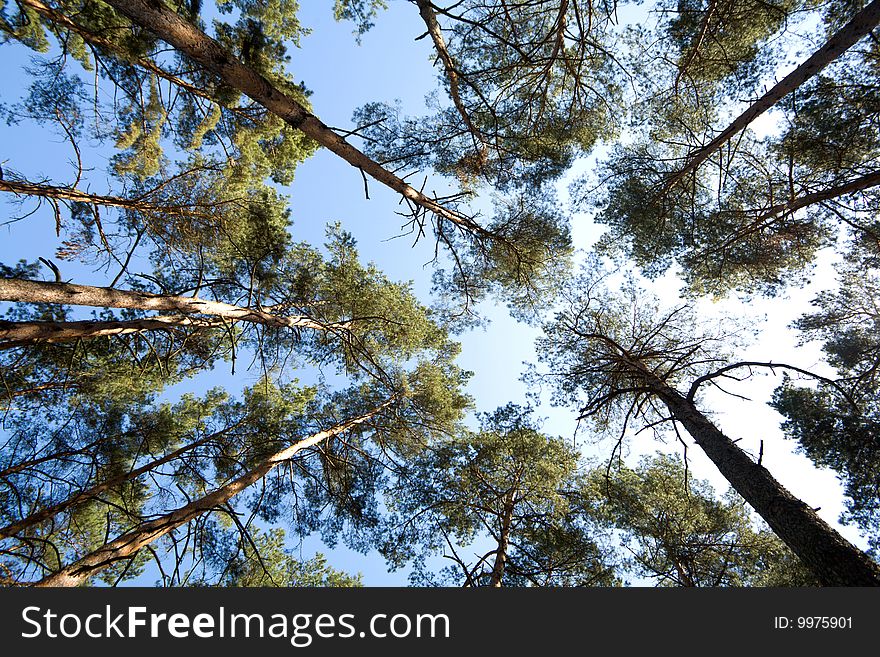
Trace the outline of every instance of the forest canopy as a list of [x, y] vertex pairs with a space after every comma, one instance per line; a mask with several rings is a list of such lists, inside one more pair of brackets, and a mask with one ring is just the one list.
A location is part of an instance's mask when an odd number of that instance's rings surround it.
[[[880, 195], [880, 0], [656, 0], [457, 0], [339, 0], [298, 4], [295, 0], [0, 0], [0, 48], [5, 66], [0, 87], [0, 225], [0, 582], [6, 586], [356, 586], [402, 580], [421, 586], [859, 586], [880, 584]], [[793, 463], [807, 476], [837, 479], [838, 513], [798, 480]], [[335, 554], [371, 555], [390, 580], [363, 573], [360, 560]]]

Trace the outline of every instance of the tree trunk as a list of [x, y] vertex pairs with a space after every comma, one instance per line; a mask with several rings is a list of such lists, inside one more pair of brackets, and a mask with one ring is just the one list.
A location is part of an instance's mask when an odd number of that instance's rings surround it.
[[502, 587], [503, 579], [509, 546], [510, 534], [513, 511], [515, 507], [515, 491], [511, 491], [505, 498], [505, 502], [503, 512], [501, 519], [501, 524], [496, 553], [490, 580], [490, 586], [495, 587]]
[[752, 220], [744, 227], [737, 230], [719, 245], [704, 249], [700, 253], [704, 255], [715, 253], [734, 244], [745, 237], [773, 225], [780, 218], [817, 203], [821, 203], [880, 185], [880, 172], [874, 172], [860, 177], [843, 184], [807, 194], [786, 202], [777, 204], [763, 211], [756, 219]]
[[100, 547], [71, 564], [35, 583], [36, 587], [77, 586], [101, 570], [118, 561], [133, 557], [140, 549], [189, 521], [226, 503], [236, 495], [265, 476], [275, 468], [294, 457], [299, 451], [318, 444], [372, 418], [394, 402], [392, 398], [365, 414], [308, 437], [272, 455], [243, 475], [212, 492], [162, 516], [138, 526]]
[[880, 185], [880, 172], [874, 172], [852, 180], [846, 183], [818, 191], [806, 194], [784, 203], [776, 204], [765, 211], [757, 218], [756, 222], [761, 222], [778, 216], [795, 212], [811, 205], [831, 200]]
[[880, 586], [880, 567], [826, 523], [806, 504], [795, 497], [774, 478], [766, 468], [754, 461], [700, 412], [694, 404], [653, 374], [642, 368], [638, 368], [646, 383], [667, 406], [675, 420], [681, 423], [733, 487], [769, 525], [774, 532], [802, 561], [824, 586]]
[[28, 528], [39, 524], [70, 508], [90, 499], [114, 487], [137, 478], [141, 475], [175, 459], [188, 452], [217, 438], [222, 436], [237, 427], [241, 422], [221, 431], [213, 433], [186, 445], [127, 473], [111, 478], [73, 495], [65, 500], [43, 509], [5, 527], [0, 528], [0, 539], [15, 535]]
[[[108, 308], [122, 308], [149, 311], [176, 311], [185, 314], [200, 314], [220, 317], [229, 321], [244, 321], [276, 327], [303, 328], [325, 331], [349, 329], [349, 322], [325, 324], [303, 316], [275, 315], [269, 312], [191, 297], [177, 296], [64, 283], [54, 283], [21, 279], [0, 279], [0, 300], [24, 303], [48, 303]], [[59, 333], [72, 335], [81, 330], [83, 338], [96, 327], [91, 322], [77, 322], [42, 327], [41, 339], [51, 339]], [[138, 321], [161, 322], [151, 328], [168, 328], [164, 317]], [[40, 327], [32, 326], [29, 330], [37, 332]], [[65, 324], [79, 324], [75, 326], [65, 328]]]
[[465, 215], [449, 209], [415, 189], [347, 142], [292, 98], [286, 95], [260, 74], [239, 61], [219, 44], [176, 13], [160, 0], [106, 0], [108, 4], [140, 26], [149, 30], [231, 86], [245, 94], [288, 123], [353, 166], [401, 195], [416, 205], [476, 235], [491, 238], [491, 234]]
[[42, 342], [53, 343], [117, 335], [124, 335], [156, 330], [170, 330], [187, 327], [202, 328], [216, 328], [231, 324], [238, 320], [195, 318], [184, 316], [156, 316], [142, 319], [113, 321], [81, 321], [59, 322], [42, 321], [26, 322], [10, 322], [0, 319], [0, 350], [8, 349]]
[[477, 142], [484, 142], [481, 132], [473, 124], [460, 96], [459, 87], [459, 74], [454, 62], [448, 50], [432, 4], [430, 0], [416, 0], [420, 15], [424, 21], [439, 58], [444, 68], [449, 85], [451, 99], [465, 125]]
[[816, 75], [861, 39], [869, 34], [880, 22], [880, 0], [874, 0], [855, 15], [851, 21], [829, 39], [820, 49], [751, 105], [724, 130], [710, 142], [696, 151], [679, 170], [667, 177], [664, 183], [665, 189], [669, 189], [697, 167], [720, 148], [731, 138], [746, 127], [759, 116], [772, 107], [780, 100]]

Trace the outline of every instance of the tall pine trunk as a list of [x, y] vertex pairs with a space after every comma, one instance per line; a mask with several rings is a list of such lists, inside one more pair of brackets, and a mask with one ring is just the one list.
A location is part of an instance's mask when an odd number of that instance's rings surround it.
[[682, 167], [667, 177], [664, 184], [667, 190], [683, 179], [687, 174], [695, 170], [708, 158], [717, 151], [730, 139], [784, 97], [798, 88], [821, 71], [874, 29], [880, 22], [880, 0], [874, 0], [854, 16], [852, 20], [826, 41], [824, 45], [793, 71], [774, 86], [750, 106], [710, 142], [693, 153]]
[[134, 557], [140, 549], [195, 518], [229, 502], [233, 497], [261, 479], [278, 466], [294, 457], [301, 450], [314, 446], [369, 420], [393, 403], [393, 397], [365, 414], [308, 437], [268, 457], [246, 473], [206, 495], [148, 522], [143, 523], [93, 551], [67, 566], [35, 583], [39, 587], [67, 587], [79, 585], [98, 572], [118, 561]]
[[[158, 294], [68, 283], [54, 283], [21, 279], [0, 279], [0, 300], [27, 303], [49, 303], [106, 308], [120, 308], [150, 311], [176, 311], [186, 315], [199, 314], [220, 317], [226, 320], [251, 322], [275, 327], [302, 328], [324, 331], [348, 329], [349, 323], [324, 324], [304, 316], [276, 315], [270, 312], [192, 297]], [[95, 327], [91, 322], [76, 323], [46, 323], [41, 334], [38, 330], [40, 323], [33, 323], [30, 339], [50, 340], [60, 334], [73, 336], [80, 330], [80, 337], [90, 337]], [[149, 318], [141, 322], [165, 322], [164, 318]], [[149, 326], [149, 328], [168, 328], [165, 326]]]
[[19, 196], [31, 196], [61, 201], [75, 202], [117, 208], [149, 214], [166, 214], [183, 215], [206, 219], [212, 218], [216, 213], [212, 211], [216, 206], [209, 204], [184, 203], [178, 204], [161, 204], [153, 203], [143, 197], [139, 198], [128, 198], [88, 193], [74, 187], [63, 187], [18, 180], [8, 180], [0, 179], [0, 192], [10, 193]]
[[675, 420], [683, 426], [732, 486], [767, 523], [774, 532], [801, 560], [824, 586], [880, 586], [880, 567], [826, 523], [805, 503], [794, 496], [775, 479], [766, 468], [753, 460], [699, 411], [694, 404], [662, 380], [643, 368], [631, 365], [636, 368], [648, 387], [664, 402]]
[[138, 25], [150, 31], [232, 87], [240, 91], [275, 114], [293, 128], [297, 129], [353, 166], [404, 197], [414, 204], [476, 235], [491, 238], [491, 234], [465, 215], [449, 209], [409, 185], [402, 179], [351, 145], [312, 114], [294, 99], [285, 94], [264, 77], [238, 60], [218, 43], [172, 10], [161, 0], [106, 0], [108, 4]]
[[500, 587], [502, 586], [506, 563], [508, 555], [513, 512], [515, 507], [515, 489], [505, 496], [505, 501], [502, 514], [497, 547], [493, 567], [490, 578], [490, 586], [495, 587]]
[[135, 334], [158, 330], [170, 331], [175, 329], [192, 328], [219, 328], [233, 323], [237, 320], [195, 318], [182, 316], [157, 316], [141, 319], [113, 321], [109, 320], [57, 322], [49, 321], [11, 322], [0, 320], [0, 350], [44, 342], [53, 343], [74, 341], [84, 339]]

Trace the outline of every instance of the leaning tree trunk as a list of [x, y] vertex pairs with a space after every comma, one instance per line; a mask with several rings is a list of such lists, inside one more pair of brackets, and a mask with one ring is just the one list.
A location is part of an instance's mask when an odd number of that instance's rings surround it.
[[667, 177], [664, 184], [667, 190], [697, 168], [731, 138], [784, 97], [798, 88], [821, 71], [861, 39], [869, 34], [880, 22], [880, 0], [874, 0], [855, 15], [851, 21], [836, 33], [815, 53], [751, 105], [724, 130], [710, 142], [693, 153], [682, 167]]
[[176, 204], [159, 204], [150, 202], [147, 197], [133, 198], [87, 193], [76, 188], [33, 183], [28, 181], [0, 179], [0, 191], [20, 196], [31, 196], [60, 201], [78, 202], [91, 205], [111, 207], [140, 212], [146, 214], [170, 214], [205, 219], [213, 218], [215, 205], [190, 203]]
[[420, 15], [424, 21], [438, 56], [444, 68], [449, 85], [450, 96], [464, 124], [476, 140], [482, 143], [484, 139], [481, 133], [474, 125], [460, 96], [459, 87], [459, 72], [451, 55], [448, 50], [431, 1], [427, 0], [416, 0]]
[[179, 508], [140, 525], [100, 547], [69, 565], [35, 583], [36, 587], [66, 587], [79, 585], [101, 570], [121, 560], [132, 558], [140, 549], [189, 521], [226, 503], [236, 495], [264, 477], [271, 471], [297, 454], [301, 450], [321, 443], [353, 427], [369, 420], [393, 403], [394, 397], [365, 414], [308, 437], [268, 457], [248, 472], [214, 491]]
[[805, 503], [794, 496], [775, 479], [766, 468], [753, 460], [699, 411], [694, 404], [663, 381], [645, 369], [637, 367], [647, 386], [665, 403], [675, 420], [681, 423], [733, 487], [767, 523], [774, 532], [801, 560], [824, 586], [880, 586], [880, 567], [826, 523]]
[[191, 451], [234, 430], [241, 422], [234, 425], [208, 435], [185, 445], [126, 473], [105, 480], [79, 492], [59, 502], [44, 508], [4, 527], [0, 528], [0, 539], [15, 535], [29, 528], [40, 524], [72, 507], [79, 505], [86, 501], [93, 499], [102, 493], [129, 481], [133, 481], [142, 475], [178, 458]]
[[880, 171], [861, 176], [846, 183], [808, 194], [795, 198], [786, 202], [773, 205], [762, 211], [760, 215], [725, 239], [720, 245], [701, 251], [702, 254], [713, 253], [735, 244], [744, 237], [756, 233], [769, 227], [782, 218], [811, 205], [822, 203], [874, 187], [880, 186]]
[[[92, 33], [66, 16], [37, 0], [17, 0], [17, 4], [26, 6], [49, 21], [78, 35], [87, 43], [112, 53], [123, 61], [129, 61], [166, 80], [178, 87], [192, 94], [214, 103], [218, 102], [216, 97], [204, 90], [199, 88], [168, 72], [163, 69], [147, 57], [137, 57], [133, 53], [125, 51], [112, 41], [98, 34]], [[253, 116], [239, 108], [223, 105], [224, 109], [239, 115], [248, 120], [253, 120]]]
[[232, 87], [240, 91], [275, 114], [293, 128], [297, 129], [353, 166], [404, 197], [417, 206], [478, 236], [492, 238], [491, 234], [467, 216], [446, 207], [422, 193], [351, 145], [312, 114], [294, 99], [284, 93], [256, 71], [238, 60], [218, 43], [172, 10], [161, 0], [106, 0], [108, 4], [138, 25], [150, 31]]

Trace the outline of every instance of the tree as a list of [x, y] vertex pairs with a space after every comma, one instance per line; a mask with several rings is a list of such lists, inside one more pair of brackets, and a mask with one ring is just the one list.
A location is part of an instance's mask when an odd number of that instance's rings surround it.
[[[293, 386], [280, 390], [264, 382], [245, 396], [244, 403], [221, 407], [219, 417], [228, 427], [208, 433], [198, 415], [177, 407], [184, 427], [175, 429], [171, 409], [165, 410], [165, 425], [154, 428], [152, 416], [143, 413], [137, 421], [157, 437], [149, 444], [139, 431], [125, 430], [129, 452], [119, 441], [97, 440], [97, 449], [113, 446], [113, 471], [101, 466], [94, 470], [99, 483], [47, 508], [47, 491], [32, 490], [38, 479], [34, 473], [46, 472], [53, 491], [73, 488], [78, 464], [90, 476], [92, 454], [87, 451], [80, 461], [63, 456], [53, 469], [45, 462], [28, 464], [7, 484], [6, 509], [20, 508], [25, 497], [31, 498], [36, 508], [30, 516], [5, 528], [4, 533], [15, 538], [18, 548], [3, 551], [10, 557], [39, 565], [52, 573], [40, 580], [40, 585], [68, 585], [85, 582], [118, 562], [123, 562], [109, 577], [137, 573], [136, 555], [143, 547], [155, 552], [152, 543], [167, 535], [176, 549], [177, 571], [187, 553], [198, 548], [207, 515], [216, 510], [237, 516], [229, 502], [248, 487], [263, 481], [253, 514], [269, 519], [277, 515], [285, 497], [292, 494], [297, 515], [319, 514], [297, 522], [320, 523], [320, 509], [336, 506], [330, 516], [334, 524], [350, 515], [359, 523], [368, 512], [379, 458], [390, 458], [394, 452], [415, 453], [429, 441], [433, 432], [457, 421], [460, 409], [468, 401], [455, 393], [455, 371], [441, 364], [423, 363], [405, 377], [401, 372], [396, 395], [380, 403], [375, 401], [381, 387], [368, 385], [316, 399], [314, 391], [297, 392]], [[100, 520], [90, 539], [67, 544], [70, 529], [80, 526], [78, 509], [97, 511], [108, 504], [119, 513], [116, 523], [100, 533]], [[34, 543], [43, 548], [55, 544], [58, 559], [71, 551], [80, 552], [67, 567], [46, 562], [33, 553]], [[160, 482], [169, 475], [189, 502], [169, 511], [160, 510], [174, 504], [174, 494]], [[142, 455], [181, 443], [185, 445], [137, 468], [127, 463], [142, 461]], [[116, 491], [132, 490], [138, 502], [114, 502]], [[289, 475], [267, 483], [266, 476], [278, 467], [291, 468]], [[101, 544], [93, 541], [118, 527], [124, 528], [119, 537]], [[72, 509], [67, 523], [45, 522]], [[173, 537], [174, 530], [190, 523], [185, 538]], [[310, 426], [323, 425], [327, 428], [304, 437]], [[341, 415], [347, 419], [328, 427], [332, 417]], [[144, 495], [155, 485], [150, 508]], [[245, 532], [252, 519], [243, 525], [237, 521], [239, 531]], [[159, 466], [171, 463], [171, 472], [162, 472]], [[159, 512], [146, 513], [158, 503]], [[21, 489], [12, 488], [16, 481], [22, 481]], [[300, 495], [310, 502], [303, 506]], [[14, 561], [7, 565], [15, 572]], [[364, 440], [376, 443], [372, 448]]]
[[[787, 367], [776, 363], [728, 362], [715, 345], [730, 344], [731, 335], [705, 333], [686, 305], [665, 312], [632, 282], [626, 284], [620, 297], [603, 290], [600, 271], [587, 269], [566, 297], [566, 306], [545, 329], [545, 337], [538, 339], [537, 351], [550, 372], [541, 378], [555, 386], [557, 403], [579, 404], [581, 419], [594, 418], [600, 428], [616, 427], [622, 440], [629, 422], [641, 419], [648, 426], [680, 423], [733, 487], [746, 500], [819, 581], [827, 585], [876, 585], [880, 580], [880, 566], [840, 536], [807, 505], [784, 488], [760, 462], [756, 462], [723, 433], [697, 407], [695, 397], [701, 385], [727, 375], [730, 371], [761, 367]], [[687, 385], [687, 393], [680, 392], [675, 385]]]
[[[482, 429], [478, 434], [464, 433], [438, 443], [415, 459], [386, 494], [392, 514], [383, 533], [383, 551], [395, 567], [414, 559], [416, 583], [455, 583], [466, 586], [583, 586], [610, 585], [616, 582], [613, 566], [607, 562], [588, 525], [570, 513], [568, 496], [578, 469], [577, 453], [560, 440], [541, 433], [529, 409], [510, 404], [482, 417]], [[428, 571], [427, 558], [440, 552], [455, 564], [436, 573]], [[470, 561], [463, 553], [478, 549], [478, 559]]]
[[[465, 195], [454, 193], [445, 199], [431, 198], [345, 141], [344, 137], [324, 125], [308, 111], [305, 89], [294, 84], [280, 64], [285, 58], [284, 38], [295, 42], [302, 30], [295, 18], [296, 3], [287, 1], [270, 7], [247, 1], [234, 3], [241, 15], [235, 24], [217, 21], [214, 39], [199, 28], [198, 10], [183, 2], [178, 8], [139, 2], [110, 3], [116, 11], [96, 18], [85, 12], [72, 17], [34, 0], [27, 0], [23, 14], [9, 17], [6, 33], [36, 49], [45, 49], [48, 43], [42, 28], [76, 42], [88, 44], [107, 69], [115, 73], [116, 60], [122, 58], [125, 74], [141, 87], [127, 92], [141, 103], [121, 112], [119, 121], [131, 127], [117, 136], [117, 147], [124, 150], [114, 159], [114, 173], [142, 184], [145, 178], [163, 177], [165, 132], [181, 135], [176, 144], [195, 154], [185, 167], [210, 165], [222, 163], [221, 151], [232, 166], [221, 166], [222, 188], [213, 192], [221, 205], [253, 195], [251, 188], [271, 176], [274, 182], [289, 183], [294, 165], [321, 144], [361, 171], [401, 194], [409, 207], [410, 225], [417, 238], [426, 234], [426, 221], [433, 216], [433, 232], [438, 244], [450, 248], [457, 274], [451, 278], [469, 310], [469, 295], [481, 286], [480, 275], [498, 272], [497, 285], [534, 292], [531, 273], [538, 277], [568, 250], [568, 235], [555, 214], [545, 214], [539, 202], [528, 214], [536, 219], [534, 229], [520, 221], [513, 221], [502, 211], [489, 227], [482, 227], [459, 202]], [[123, 36], [137, 24], [177, 48], [181, 62], [198, 62], [197, 71], [181, 67], [171, 70], [148, 51], [155, 48], [153, 36], [134, 47]], [[57, 87], [58, 71], [50, 72], [41, 88], [40, 118], [55, 121], [59, 112], [45, 92], [50, 83]], [[362, 16], [362, 3], [344, 3], [336, 8], [339, 15]], [[148, 188], [135, 199], [117, 198], [116, 207], [130, 207], [151, 194]], [[167, 95], [184, 97], [183, 104], [163, 103], [163, 91], [158, 81], [169, 84]], [[262, 123], [261, 132], [252, 135], [247, 121], [253, 113]], [[122, 36], [119, 42], [104, 36], [108, 20]], [[65, 78], [84, 100], [83, 82], [74, 76]], [[260, 107], [240, 105], [239, 92], [253, 98]], [[77, 154], [75, 131], [63, 126]], [[39, 28], [23, 27], [32, 15]], [[91, 65], [84, 50], [78, 58], [86, 65]], [[219, 3], [220, 12], [229, 12], [230, 3]], [[277, 158], [267, 159], [262, 152], [279, 152]], [[555, 143], [555, 137], [545, 140], [547, 149]], [[61, 59], [54, 68], [64, 67]]]
[[95, 573], [121, 560], [132, 558], [144, 547], [169, 532], [216, 507], [225, 506], [235, 495], [264, 477], [281, 464], [289, 460], [298, 452], [336, 436], [370, 419], [390, 405], [390, 400], [367, 413], [302, 439], [282, 450], [270, 455], [244, 474], [208, 494], [172, 511], [166, 513], [153, 520], [139, 524], [133, 529], [106, 543], [72, 563], [37, 582], [37, 586], [74, 586], [88, 580]]
[[109, 4], [121, 13], [178, 49], [181, 53], [198, 63], [208, 72], [217, 76], [225, 83], [252, 98], [289, 125], [330, 150], [356, 168], [397, 192], [416, 206], [468, 231], [480, 234], [481, 228], [468, 217], [446, 207], [418, 191], [353, 147], [309, 112], [295, 97], [291, 97], [252, 67], [238, 60], [218, 42], [210, 38], [189, 22], [166, 6], [127, 0], [112, 0]]
[[[625, 250], [651, 277], [667, 270], [674, 262], [680, 265], [690, 293], [723, 295], [732, 290], [771, 293], [804, 279], [817, 251], [831, 243], [842, 226], [860, 230], [860, 210], [876, 206], [876, 157], [878, 140], [875, 125], [877, 83], [873, 72], [858, 77], [853, 70], [875, 70], [876, 54], [870, 35], [880, 9], [871, 5], [854, 17], [838, 7], [826, 17], [826, 26], [835, 33], [806, 62], [745, 110], [720, 98], [715, 78], [683, 91], [657, 89], [666, 81], [646, 84], [648, 100], [638, 104], [635, 116], [644, 126], [634, 144], [616, 147], [598, 177], [605, 181], [594, 193], [585, 180], [579, 188], [584, 204], [598, 210], [597, 221], [611, 226], [601, 245], [607, 251]], [[774, 105], [784, 121], [778, 131], [760, 140], [744, 128], [763, 111]], [[795, 7], [779, 7], [752, 20], [776, 24]], [[714, 127], [727, 109], [740, 117], [719, 133]], [[731, 90], [726, 81], [720, 88], [728, 98], [745, 92]], [[853, 19], [842, 28], [837, 19]]]
[[[161, 308], [185, 313], [218, 311], [226, 323], [248, 317], [286, 317], [289, 308], [310, 309], [316, 317], [349, 316], [325, 336], [307, 336], [288, 321], [259, 324], [262, 334], [229, 333], [230, 327], [193, 327], [197, 331], [220, 331], [232, 350], [217, 354], [229, 358], [237, 347], [252, 349], [261, 362], [265, 380], [246, 394], [242, 404], [222, 405], [210, 431], [197, 419], [213, 413], [183, 404], [172, 413], [197, 423], [174, 429], [166, 420], [151, 429], [154, 414], [148, 410], [156, 393], [173, 380], [163, 360], [158, 360], [154, 378], [139, 388], [127, 382], [138, 360], [125, 367], [134, 354], [123, 348], [114, 353], [123, 366], [88, 375], [93, 364], [105, 368], [107, 360], [82, 361], [89, 353], [108, 354], [104, 341], [90, 349], [96, 338], [80, 335], [74, 343], [54, 343], [42, 336], [4, 351], [7, 357], [25, 364], [20, 381], [10, 382], [10, 404], [32, 394], [36, 405], [7, 409], [14, 429], [8, 443], [3, 521], [11, 570], [27, 581], [33, 571], [49, 572], [44, 583], [63, 584], [86, 581], [99, 574], [112, 582], [137, 573], [145, 558], [137, 554], [145, 547], [162, 563], [152, 543], [166, 535], [172, 546], [205, 544], [206, 517], [217, 508], [229, 510], [232, 498], [305, 449], [312, 456], [298, 460], [295, 472], [307, 482], [285, 486], [281, 478], [270, 486], [272, 502], [262, 498], [255, 512], [270, 519], [286, 494], [297, 498], [297, 530], [313, 531], [325, 524], [321, 509], [339, 508], [327, 517], [326, 534], [332, 538], [346, 518], [369, 524], [370, 503], [385, 459], [396, 449], [415, 450], [430, 442], [433, 431], [454, 425], [469, 400], [457, 391], [465, 375], [451, 364], [458, 350], [405, 286], [391, 283], [373, 267], [360, 266], [351, 236], [332, 230], [327, 261], [305, 244], [290, 248], [267, 262], [264, 270], [246, 268], [254, 279], [246, 292], [225, 282], [212, 287], [218, 293], [246, 294], [253, 304], [250, 310], [186, 297], [25, 280], [15, 277], [34, 268], [9, 269], [4, 284], [18, 303], [12, 310], [14, 329], [23, 329], [21, 317], [68, 300], [105, 307]], [[346, 392], [323, 391], [319, 399], [288, 384], [278, 389], [268, 375], [286, 381], [295, 362], [334, 366], [355, 385]], [[75, 371], [74, 384], [48, 399], [37, 393], [34, 377], [54, 376], [58, 368]], [[90, 538], [71, 538], [84, 512], [89, 511]], [[150, 329], [115, 337], [111, 341], [149, 340]], [[369, 419], [371, 431], [363, 439], [352, 436], [352, 428]], [[195, 547], [181, 547], [175, 561], [190, 559]], [[183, 502], [165, 482], [168, 476], [185, 496]], [[109, 507], [114, 522], [103, 522], [100, 513]], [[186, 539], [171, 535], [186, 524]], [[349, 319], [365, 330], [349, 333]], [[49, 413], [40, 419], [32, 413], [35, 407]], [[356, 445], [371, 438], [382, 445]], [[175, 356], [187, 353], [188, 347], [178, 347]], [[70, 331], [70, 322], [55, 322]], [[147, 360], [158, 354], [147, 348]], [[324, 320], [308, 319], [315, 327]]]
[[[4, 8], [2, 25], [5, 39], [14, 39], [40, 52], [47, 52], [51, 44], [49, 33], [87, 70], [97, 69], [105, 79], [118, 88], [128, 105], [112, 108], [112, 116], [120, 111], [123, 128], [117, 135], [117, 146], [123, 151], [114, 163], [117, 172], [149, 177], [159, 169], [164, 150], [161, 141], [170, 131], [181, 148], [195, 150], [227, 164], [226, 175], [231, 182], [247, 186], [270, 176], [277, 182], [290, 182], [295, 165], [314, 151], [314, 145], [259, 106], [243, 104], [237, 91], [218, 84], [182, 60], [172, 61], [157, 54], [155, 37], [144, 31], [132, 31], [130, 22], [104, 4], [84, 3], [74, 0], [57, 3], [57, 9], [37, 0], [18, 2], [10, 16]], [[296, 44], [303, 31], [296, 17], [297, 2], [289, 0], [268, 4], [244, 0], [217, 3], [221, 13], [230, 14], [236, 8], [235, 22], [216, 21], [217, 37], [226, 47], [235, 49], [243, 59], [303, 103], [307, 103], [307, 90], [293, 82], [284, 68], [288, 41]], [[46, 102], [37, 106], [38, 118], [58, 120], [50, 104], [57, 102], [42, 84], [33, 88]], [[174, 8], [198, 22], [201, 3], [177, 2]], [[69, 65], [64, 57], [50, 63], [47, 83]], [[77, 112], [65, 112], [65, 117], [76, 117], [79, 127], [86, 110], [74, 102]], [[74, 75], [66, 77], [76, 91], [83, 87]], [[167, 93], [159, 87], [160, 79], [171, 84]], [[76, 101], [76, 92], [66, 102]]]
[[685, 164], [666, 179], [665, 184], [671, 186], [682, 180], [687, 174], [695, 169], [756, 118], [818, 73], [853, 45], [870, 33], [880, 22], [880, 3], [872, 2], [859, 11], [846, 26], [831, 37], [820, 49], [760, 98], [753, 103], [710, 142], [691, 155]]
[[621, 466], [608, 470], [604, 468], [593, 470], [585, 480], [582, 506], [586, 507], [585, 512], [601, 519], [622, 532], [621, 551], [630, 553], [629, 562], [637, 575], [654, 580], [658, 586], [774, 586], [813, 585], [815, 580], [791, 552], [769, 530], [756, 530], [742, 499], [731, 491], [722, 499], [718, 499], [708, 482], [690, 478], [681, 461], [668, 455], [659, 454], [643, 458], [636, 470]]
[[765, 64], [761, 49], [807, 3], [790, 0], [780, 0], [772, 2], [732, 2], [728, 0], [690, 0], [683, 2], [660, 2], [657, 10], [661, 15], [661, 33], [666, 51], [670, 53], [676, 70], [673, 85], [673, 92], [681, 93], [684, 87], [705, 89], [708, 85], [717, 83], [728, 84], [733, 80], [740, 84], [753, 81]]

